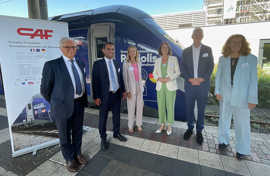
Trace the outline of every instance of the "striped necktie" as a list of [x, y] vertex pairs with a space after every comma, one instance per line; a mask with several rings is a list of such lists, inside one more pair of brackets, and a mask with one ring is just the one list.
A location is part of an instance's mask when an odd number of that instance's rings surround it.
[[74, 60], [73, 59], [69, 61], [71, 61], [72, 70], [74, 77], [75, 80], [76, 94], [79, 95], [82, 93], [82, 87], [80, 79], [79, 74], [74, 64]]

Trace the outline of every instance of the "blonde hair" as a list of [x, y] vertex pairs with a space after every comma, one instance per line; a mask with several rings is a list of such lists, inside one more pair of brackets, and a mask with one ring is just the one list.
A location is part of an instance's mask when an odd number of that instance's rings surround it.
[[136, 48], [136, 53], [135, 60], [138, 64], [139, 60], [139, 53], [136, 47], [136, 46], [131, 45], [131, 46], [128, 47], [127, 54], [127, 62], [130, 62], [131, 59], [129, 55], [130, 49], [134, 48], [135, 50]]
[[167, 45], [168, 49], [168, 55], [172, 56], [170, 55], [172, 55], [172, 50], [168, 42], [162, 42], [158, 50], [160, 56], [162, 56], [162, 54], [161, 49], [163, 45]]
[[229, 57], [232, 52], [230, 46], [231, 40], [235, 38], [240, 38], [241, 40], [241, 44], [240, 55], [244, 56], [248, 56], [246, 55], [250, 54], [251, 50], [249, 46], [249, 44], [244, 36], [240, 34], [234, 34], [229, 37], [225, 43], [225, 45], [223, 47], [222, 53], [224, 57]]

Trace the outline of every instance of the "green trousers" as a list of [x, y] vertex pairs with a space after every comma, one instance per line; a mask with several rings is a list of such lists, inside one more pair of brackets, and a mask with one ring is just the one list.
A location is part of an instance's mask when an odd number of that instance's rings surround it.
[[161, 90], [157, 91], [158, 110], [159, 116], [159, 122], [163, 124], [166, 124], [166, 121], [168, 124], [172, 124], [174, 121], [174, 110], [176, 95], [176, 91], [169, 91], [166, 86], [165, 84], [162, 84]]

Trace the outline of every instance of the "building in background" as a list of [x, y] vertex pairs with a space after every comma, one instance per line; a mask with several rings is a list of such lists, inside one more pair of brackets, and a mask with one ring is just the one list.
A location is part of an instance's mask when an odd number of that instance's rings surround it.
[[194, 27], [202, 27], [204, 31], [205, 35], [203, 42], [204, 43], [212, 47], [213, 52], [215, 59], [215, 63], [217, 63], [220, 56], [222, 47], [229, 36], [236, 33], [245, 35], [248, 40], [253, 54], [255, 54], [258, 58], [258, 62], [262, 67], [266, 67], [270, 69], [270, 4], [270, 0], [204, 0], [203, 10], [161, 15], [156, 15], [152, 17], [169, 35], [177, 44], [183, 48], [189, 47], [192, 43], [191, 36]]
[[206, 25], [206, 14], [204, 10], [199, 10], [201, 11], [197, 11], [183, 12], [170, 14], [158, 15], [152, 16], [155, 21], [164, 29], [166, 30], [170, 30], [182, 28], [187, 28], [191, 27], [204, 26]]
[[206, 14], [206, 20], [207, 25], [211, 25], [222, 24], [223, 22], [222, 23], [223, 18], [224, 10], [223, 0], [204, 0], [204, 4], [203, 8]]
[[155, 21], [165, 30], [171, 30], [185, 28], [201, 26], [207, 26], [225, 24], [250, 23], [255, 22], [259, 22], [270, 21], [270, 0], [204, 0], [204, 4], [201, 10], [197, 11], [183, 12], [175, 13], [171, 14], [157, 15], [152, 16]]
[[207, 18], [207, 25], [228, 24], [245, 23], [258, 22], [269, 21], [270, 19], [270, 0], [204, 0], [204, 5], [203, 10], [204, 8]]

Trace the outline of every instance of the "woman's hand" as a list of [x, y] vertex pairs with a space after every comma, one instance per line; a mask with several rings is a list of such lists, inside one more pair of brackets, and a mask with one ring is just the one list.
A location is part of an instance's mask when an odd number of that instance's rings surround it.
[[248, 108], [251, 110], [256, 107], [256, 104], [254, 104], [248, 103]]
[[218, 101], [222, 100], [222, 96], [220, 94], [216, 94], [216, 98]]
[[127, 92], [127, 98], [129, 98], [129, 100], [132, 96], [130, 92]]
[[162, 83], [164, 83], [164, 78], [159, 77], [157, 80], [158, 81]]
[[167, 78], [164, 78], [165, 83], [169, 82], [171, 80], [168, 76]]
[[166, 78], [158, 78], [157, 82], [158, 81], [160, 81], [162, 83], [166, 83], [171, 80], [170, 79], [169, 77]]

